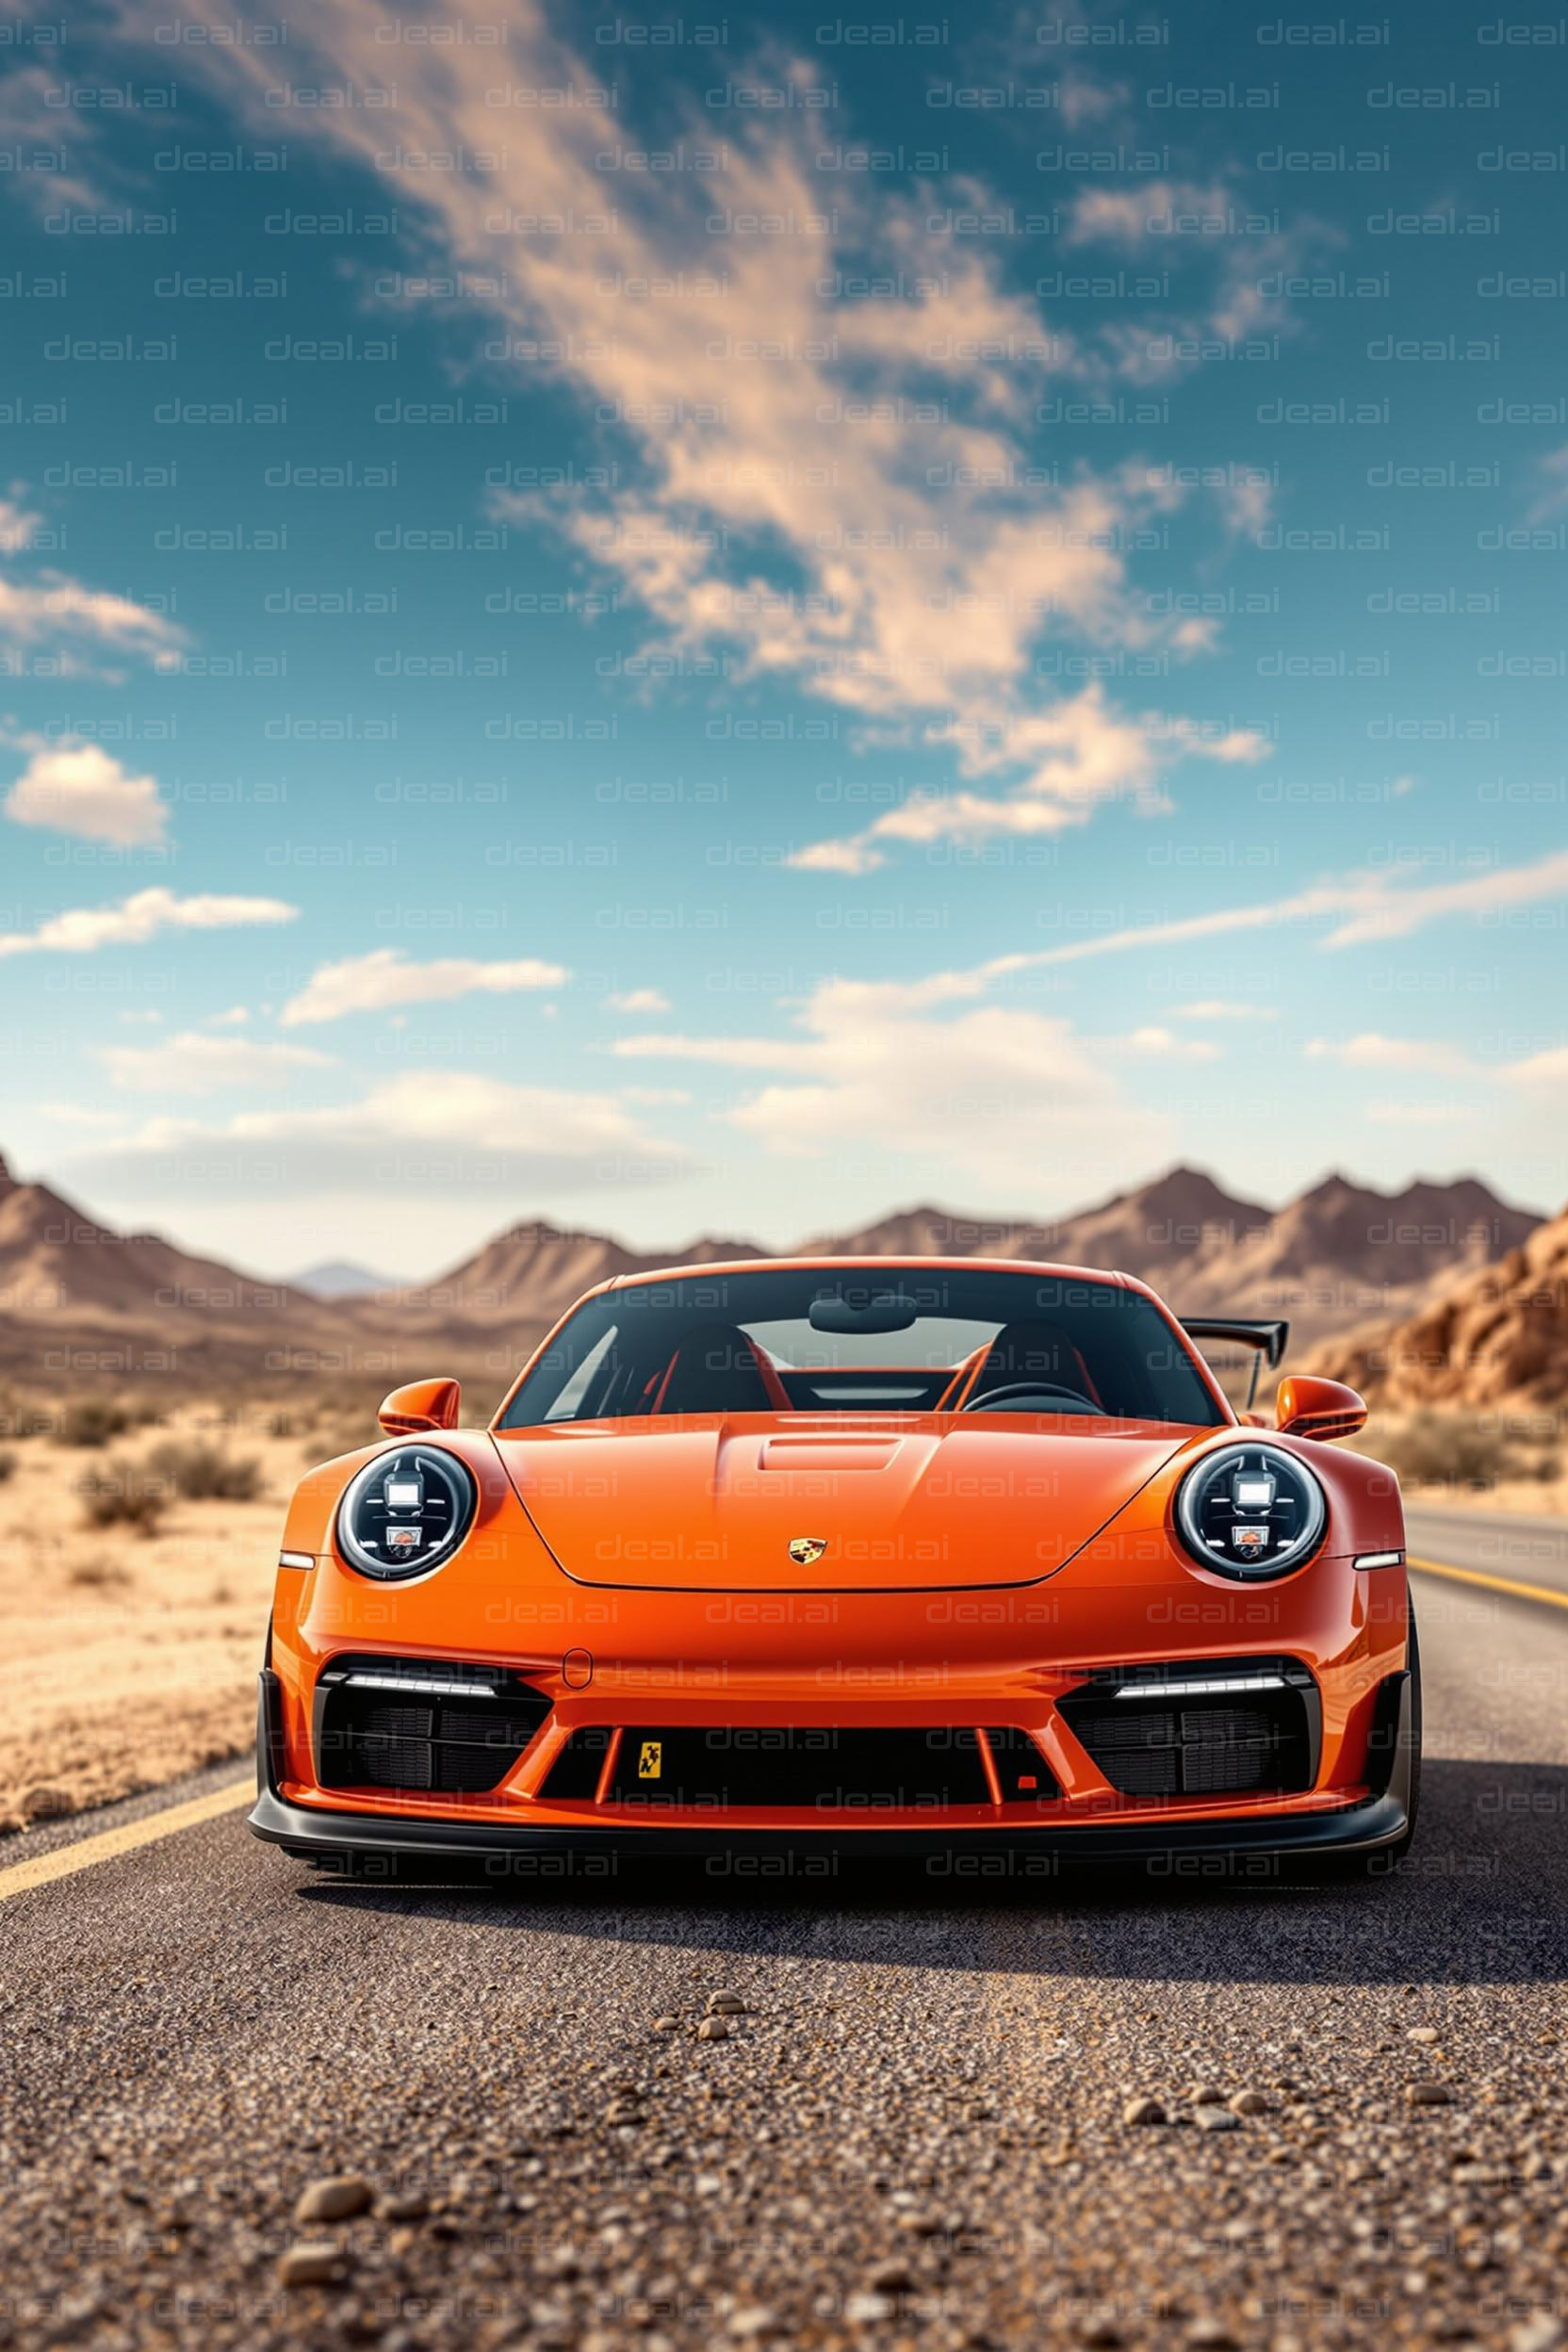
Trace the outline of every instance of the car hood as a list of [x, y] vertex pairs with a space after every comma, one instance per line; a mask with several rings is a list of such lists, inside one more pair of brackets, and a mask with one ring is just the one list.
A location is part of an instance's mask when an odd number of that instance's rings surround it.
[[493, 1433], [512, 1486], [559, 1565], [573, 1580], [592, 1585], [702, 1591], [903, 1590], [1030, 1584], [1053, 1575], [1091, 1540], [1179, 1450], [1210, 1433], [1170, 1424], [1054, 1420], [1030, 1415], [933, 1415], [875, 1422], [759, 1414], [690, 1422], [602, 1422]]

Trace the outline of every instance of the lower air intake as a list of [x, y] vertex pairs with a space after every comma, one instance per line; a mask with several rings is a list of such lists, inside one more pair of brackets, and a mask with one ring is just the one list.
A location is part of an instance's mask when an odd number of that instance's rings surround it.
[[493, 1789], [510, 1773], [550, 1709], [545, 1695], [509, 1671], [440, 1661], [368, 1658], [335, 1658], [318, 1681], [313, 1740], [318, 1782], [323, 1786], [473, 1795]]
[[[955, 1806], [989, 1806], [994, 1800], [978, 1735], [972, 1727], [857, 1728], [822, 1727], [628, 1726], [622, 1729], [604, 1801], [618, 1807], [655, 1805], [706, 1812], [738, 1808], [864, 1812], [938, 1810]], [[1027, 1805], [1052, 1800], [1059, 1793], [1039, 1752], [1022, 1732], [1007, 1728], [986, 1732], [1004, 1803]], [[610, 1732], [598, 1727], [577, 1731], [552, 1768], [541, 1794], [549, 1799], [592, 1799], [610, 1756]]]
[[1298, 1792], [1310, 1788], [1315, 1775], [1319, 1713], [1315, 1683], [1298, 1661], [1272, 1658], [1165, 1667], [1135, 1667], [1102, 1675], [1060, 1703], [1064, 1723], [1114, 1789], [1130, 1797], [1157, 1798]]

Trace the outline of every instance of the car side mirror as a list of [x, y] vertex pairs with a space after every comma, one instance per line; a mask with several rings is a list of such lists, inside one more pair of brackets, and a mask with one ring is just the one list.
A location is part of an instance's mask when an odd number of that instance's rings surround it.
[[1344, 1383], [1317, 1377], [1299, 1375], [1282, 1380], [1277, 1394], [1276, 1426], [1280, 1433], [1327, 1440], [1349, 1436], [1364, 1427], [1368, 1409], [1362, 1396]]
[[462, 1387], [456, 1379], [447, 1378], [410, 1382], [394, 1389], [382, 1402], [377, 1416], [382, 1430], [391, 1436], [408, 1436], [421, 1431], [452, 1429], [458, 1424]]

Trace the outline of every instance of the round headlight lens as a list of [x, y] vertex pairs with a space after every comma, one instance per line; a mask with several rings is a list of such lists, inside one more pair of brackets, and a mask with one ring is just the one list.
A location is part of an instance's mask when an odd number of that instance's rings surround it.
[[1175, 1499], [1175, 1524], [1184, 1545], [1195, 1559], [1217, 1573], [1243, 1579], [1266, 1579], [1282, 1575], [1301, 1564], [1319, 1544], [1327, 1523], [1327, 1504], [1323, 1487], [1302, 1462], [1283, 1448], [1260, 1442], [1225, 1446], [1202, 1459], [1183, 1481]]
[[476, 1483], [462, 1460], [444, 1450], [420, 1445], [405, 1445], [375, 1458], [356, 1475], [340, 1502], [337, 1522], [338, 1542], [345, 1556], [361, 1573], [383, 1580], [423, 1574], [447, 1560], [462, 1542], [472, 1523], [478, 1500]]

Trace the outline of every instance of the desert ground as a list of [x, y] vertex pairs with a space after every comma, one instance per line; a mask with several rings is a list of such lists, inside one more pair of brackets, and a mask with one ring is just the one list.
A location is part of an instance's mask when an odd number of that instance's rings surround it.
[[[372, 1401], [325, 1394], [286, 1404], [221, 1398], [174, 1403], [93, 1394], [4, 1409], [0, 1487], [14, 1537], [0, 1555], [0, 1642], [5, 1659], [0, 1713], [0, 1834], [114, 1802], [244, 1752], [253, 1738], [255, 1683], [285, 1506], [302, 1470], [376, 1436]], [[1493, 1415], [1429, 1413], [1375, 1419], [1359, 1444], [1401, 1471], [1408, 1501], [1544, 1516], [1568, 1514], [1568, 1474], [1560, 1451], [1536, 1435], [1499, 1434]]]
[[[286, 1495], [305, 1464], [364, 1443], [377, 1432], [369, 1412], [346, 1413], [324, 1400], [301, 1409], [207, 1402], [166, 1408], [96, 1396], [58, 1399], [11, 1414], [0, 1456], [1, 1491], [12, 1537], [0, 1562], [0, 1642], [5, 1659], [0, 1713], [0, 1830], [103, 1805], [240, 1752], [253, 1735], [255, 1684]], [[82, 1484], [96, 1482], [113, 1514], [122, 1494], [137, 1519], [109, 1515], [94, 1525]], [[128, 1426], [104, 1430], [122, 1413]]]

